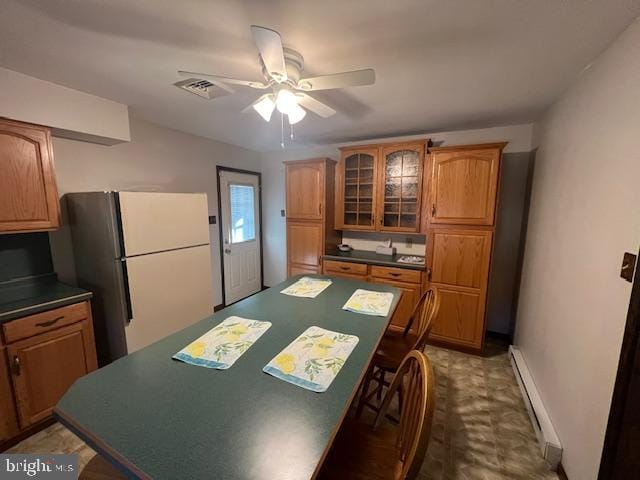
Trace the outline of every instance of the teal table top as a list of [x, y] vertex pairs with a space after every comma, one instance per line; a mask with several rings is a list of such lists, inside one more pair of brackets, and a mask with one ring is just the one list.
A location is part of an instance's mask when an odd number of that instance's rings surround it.
[[[347, 411], [400, 297], [400, 291], [393, 287], [337, 278], [333, 278], [333, 284], [314, 299], [286, 296], [278, 292], [299, 278], [295, 277], [237, 303], [177, 333], [78, 380], [60, 401], [55, 410], [56, 417], [130, 478], [177, 479], [262, 479], [266, 480], [309, 479], [316, 474]], [[313, 325], [359, 337], [359, 343], [327, 391], [323, 393], [314, 393], [262, 372], [262, 368], [276, 355], [307, 328]], [[215, 370], [186, 364], [172, 359], [172, 355], [231, 315], [272, 322], [272, 327], [228, 370]], [[353, 313], [340, 309], [357, 288], [394, 293], [394, 302], [387, 318]]]

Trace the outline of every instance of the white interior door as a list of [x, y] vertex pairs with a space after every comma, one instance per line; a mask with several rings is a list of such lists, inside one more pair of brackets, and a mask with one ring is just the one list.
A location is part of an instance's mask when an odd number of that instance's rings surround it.
[[128, 351], [130, 353], [153, 343], [213, 314], [213, 299], [211, 275], [210, 252], [209, 245], [199, 246], [133, 257], [126, 260], [133, 319], [125, 328]]
[[261, 287], [261, 256], [260, 245], [261, 223], [259, 211], [259, 201], [260, 195], [258, 175], [247, 174], [228, 171], [220, 171], [221, 225], [222, 233], [225, 303], [228, 305], [259, 291]]

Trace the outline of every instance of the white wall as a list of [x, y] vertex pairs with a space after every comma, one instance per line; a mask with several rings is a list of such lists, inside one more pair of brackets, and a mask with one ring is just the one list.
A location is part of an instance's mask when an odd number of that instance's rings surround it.
[[[317, 157], [339, 158], [339, 146], [364, 144], [371, 143], [372, 139], [359, 142], [352, 142], [347, 144], [319, 146], [303, 148], [288, 148], [278, 151], [262, 154], [263, 194], [264, 244], [264, 281], [267, 286], [275, 285], [286, 278], [286, 245], [285, 220], [279, 212], [285, 208], [284, 169], [282, 162], [286, 160], [299, 160]], [[394, 137], [381, 140], [387, 142], [430, 138], [435, 145], [456, 145], [508, 141], [505, 152], [529, 152], [531, 147], [533, 124], [520, 125], [447, 132], [430, 133], [401, 137]], [[390, 237], [369, 234], [361, 235], [349, 232], [344, 234], [344, 240], [352, 244], [357, 248], [374, 249], [379, 240]], [[406, 235], [394, 235], [393, 239], [401, 253], [424, 254], [424, 236], [416, 236], [413, 248], [407, 249], [403, 241]], [[369, 236], [373, 240], [368, 240], [364, 237]]]
[[[191, 135], [132, 118], [131, 123], [131, 142], [112, 146], [105, 146], [63, 139], [54, 138], [54, 153], [57, 182], [60, 195], [70, 192], [114, 190], [130, 190], [176, 192], [204, 192], [208, 194], [209, 214], [218, 216], [217, 202], [216, 164], [257, 171], [260, 167], [258, 153], [237, 147]], [[55, 268], [62, 279], [73, 282], [75, 277], [70, 235], [67, 227], [51, 234], [51, 239]], [[222, 301], [218, 223], [210, 226], [211, 252], [214, 296], [212, 305], [219, 305]]]
[[54, 134], [61, 137], [87, 141], [108, 145], [130, 141], [128, 106], [119, 103], [62, 86], [0, 67], [0, 116], [20, 121], [48, 126], [52, 128]]
[[516, 342], [520, 347], [564, 448], [563, 465], [569, 478], [577, 480], [595, 479], [597, 475], [630, 295], [631, 285], [618, 277], [624, 251], [637, 253], [640, 242], [640, 187], [640, 150], [637, 145], [640, 134], [640, 22], [636, 21], [594, 63], [559, 100], [536, 127], [536, 139], [540, 142], [536, 160], [518, 317], [516, 327]]

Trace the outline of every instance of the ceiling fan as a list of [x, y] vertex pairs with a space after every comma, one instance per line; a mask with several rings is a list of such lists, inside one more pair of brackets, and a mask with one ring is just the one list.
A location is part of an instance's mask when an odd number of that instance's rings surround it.
[[280, 34], [272, 29], [253, 25], [250, 30], [258, 50], [264, 81], [240, 80], [219, 75], [182, 71], [178, 72], [180, 76], [207, 80], [228, 91], [233, 91], [228, 85], [237, 85], [260, 90], [271, 90], [246, 107], [243, 112], [253, 109], [266, 121], [270, 120], [275, 109], [287, 116], [289, 122], [292, 126], [304, 118], [308, 109], [323, 118], [331, 117], [336, 111], [305, 92], [334, 89], [375, 84], [375, 73], [373, 69], [365, 69], [320, 76], [303, 78], [304, 60], [300, 53], [292, 49], [283, 47]]

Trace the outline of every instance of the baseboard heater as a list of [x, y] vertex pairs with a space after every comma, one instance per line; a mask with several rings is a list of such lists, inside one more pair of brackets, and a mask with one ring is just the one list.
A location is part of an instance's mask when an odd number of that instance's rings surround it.
[[513, 345], [509, 347], [509, 357], [527, 409], [545, 460], [552, 470], [556, 470], [561, 460], [562, 452], [562, 448], [560, 442], [541, 400], [532, 377], [527, 367], [521, 352], [518, 348]]

